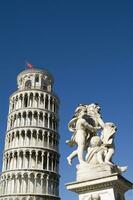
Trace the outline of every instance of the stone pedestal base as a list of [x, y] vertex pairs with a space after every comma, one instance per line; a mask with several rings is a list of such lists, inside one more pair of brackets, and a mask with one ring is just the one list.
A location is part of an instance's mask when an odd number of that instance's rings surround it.
[[113, 173], [117, 173], [119, 172], [116, 166], [111, 166], [107, 164], [104, 163], [104, 164], [91, 165], [86, 163], [81, 164], [77, 165], [77, 174], [76, 181], [81, 181], [92, 180], [94, 179], [106, 177], [112, 175]]
[[78, 193], [79, 197], [79, 200], [124, 200], [124, 193], [133, 187], [132, 183], [127, 180], [123, 177], [117, 173], [115, 173], [108, 176], [101, 178], [92, 179], [88, 181], [87, 180], [83, 181], [79, 181], [70, 183], [66, 185], [67, 189], [74, 192]]

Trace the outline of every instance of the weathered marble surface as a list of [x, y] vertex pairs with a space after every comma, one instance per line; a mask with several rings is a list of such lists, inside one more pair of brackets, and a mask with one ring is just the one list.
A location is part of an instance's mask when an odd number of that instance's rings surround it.
[[100, 177], [108, 175], [112, 173], [121, 173], [126, 171], [128, 167], [121, 167], [117, 165], [112, 162], [112, 158], [115, 152], [114, 138], [117, 128], [114, 123], [110, 122], [104, 122], [101, 115], [100, 110], [100, 106], [97, 104], [92, 103], [94, 104], [81, 104], [77, 107], [75, 111], [74, 116], [70, 122], [69, 121], [68, 128], [71, 133], [72, 131], [72, 135], [71, 139], [66, 141], [69, 146], [71, 147], [75, 145], [77, 145], [77, 149], [72, 152], [67, 158], [68, 162], [71, 166], [72, 160], [77, 156], [79, 161], [79, 165], [77, 167], [77, 180], [81, 179], [83, 180], [88, 178], [88, 180], [96, 176], [97, 177], [101, 176]]
[[101, 115], [100, 110], [100, 106], [97, 104], [80, 104], [75, 111], [74, 116], [67, 126], [72, 135], [71, 139], [66, 141], [69, 146], [72, 147], [75, 145], [77, 146], [77, 149], [72, 152], [67, 158], [69, 164], [72, 165], [72, 160], [77, 156], [79, 163], [76, 167], [77, 168], [76, 175], [76, 182], [70, 183], [66, 185], [67, 189], [77, 193], [79, 197], [79, 200], [124, 200], [124, 193], [133, 187], [133, 184], [120, 175], [127, 170], [127, 167], [121, 167], [113, 163], [112, 158], [115, 152], [114, 138], [116, 133], [117, 128], [114, 123], [110, 122], [104, 122]]
[[78, 181], [67, 184], [66, 187], [69, 190], [78, 194], [79, 198], [79, 200], [122, 200], [126, 199], [124, 197], [125, 192], [126, 192], [133, 187], [133, 184], [126, 179], [122, 176], [117, 173], [114, 173], [110, 175], [102, 178], [97, 178], [87, 181], [89, 180], [83, 181]]

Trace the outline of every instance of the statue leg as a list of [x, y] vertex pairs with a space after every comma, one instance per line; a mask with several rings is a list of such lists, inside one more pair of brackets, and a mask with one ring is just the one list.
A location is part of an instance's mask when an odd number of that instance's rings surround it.
[[84, 162], [85, 162], [83, 157], [84, 149], [84, 144], [79, 144], [81, 145], [78, 145], [77, 151], [78, 155], [78, 159], [80, 164]]
[[101, 164], [104, 163], [103, 157], [104, 151], [102, 150], [98, 152], [97, 155], [98, 162]]
[[111, 161], [112, 157], [114, 153], [114, 149], [113, 148], [109, 148], [111, 149], [108, 149], [108, 151], [106, 155], [105, 156], [105, 161], [107, 164], [114, 165]]
[[67, 160], [70, 166], [72, 163], [72, 159], [77, 156], [77, 150], [73, 151], [67, 158]]
[[84, 161], [84, 156], [85, 142], [85, 138], [84, 134], [86, 134], [82, 131], [79, 131], [77, 135], [76, 134], [77, 138], [76, 136], [76, 141], [78, 146], [77, 151], [78, 159], [80, 164], [86, 161]]

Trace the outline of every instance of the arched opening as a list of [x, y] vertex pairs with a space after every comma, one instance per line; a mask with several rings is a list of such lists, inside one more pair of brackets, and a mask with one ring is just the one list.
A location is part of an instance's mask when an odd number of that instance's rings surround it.
[[34, 114], [34, 118], [35, 124], [33, 125], [37, 126], [38, 124], [38, 114], [35, 110]]
[[26, 124], [26, 112], [23, 112], [23, 121], [22, 126], [25, 126]]
[[43, 131], [39, 130], [38, 139], [38, 145], [41, 146], [42, 146], [42, 132]]
[[23, 168], [24, 160], [24, 155], [22, 151], [20, 152], [19, 153], [19, 161], [18, 165], [19, 163], [18, 169], [22, 169]]
[[24, 107], [27, 107], [28, 105], [28, 96], [29, 95], [25, 94], [24, 99]]
[[39, 81], [39, 75], [37, 73], [35, 77], [35, 82], [38, 83]]
[[37, 164], [37, 168], [41, 169], [42, 167], [42, 152], [40, 150], [38, 153], [38, 158], [37, 162], [38, 160]]
[[41, 81], [41, 88], [46, 91], [47, 91], [47, 85], [45, 81], [44, 80], [43, 78]]
[[36, 152], [34, 151], [32, 151], [31, 158], [31, 168], [36, 168]]
[[36, 130], [33, 130], [32, 136], [32, 140], [31, 143], [32, 141], [32, 146], [36, 146], [37, 133]]
[[17, 169], [17, 161], [18, 157], [17, 156], [17, 152], [15, 152], [14, 155], [14, 168]]
[[46, 170], [47, 168], [47, 154], [45, 153], [43, 157], [43, 169]]
[[22, 125], [21, 124], [21, 113], [18, 113], [18, 126]]
[[22, 101], [23, 97], [22, 94], [20, 94], [19, 99], [19, 108], [22, 108]]
[[44, 134], [44, 147], [47, 147], [47, 137], [48, 133], [46, 131]]
[[50, 101], [50, 110], [52, 110], [53, 100], [51, 96]]
[[46, 112], [45, 117], [45, 127], [48, 127], [48, 114]]
[[41, 193], [41, 175], [39, 174], [37, 174], [36, 183], [36, 191], [37, 193]]
[[45, 101], [45, 109], [48, 109], [48, 96], [46, 94]]
[[28, 151], [26, 151], [25, 156], [25, 169], [27, 169], [31, 166], [29, 166], [30, 162], [29, 164], [30, 160], [30, 152]]
[[25, 83], [25, 89], [30, 89], [32, 84], [31, 85], [31, 80], [27, 80]]
[[42, 126], [43, 124], [43, 114], [44, 113], [40, 112], [39, 117], [39, 126]]
[[30, 146], [31, 131], [29, 130], [28, 129], [26, 136], [26, 145], [27, 147]]
[[40, 104], [42, 108], [44, 104], [44, 96], [45, 95], [41, 94], [40, 99]]
[[23, 129], [21, 133], [22, 139], [22, 146], [25, 146], [25, 131]]
[[29, 106], [32, 107], [33, 103], [33, 93], [30, 93], [29, 100]]
[[32, 114], [31, 110], [28, 114], [28, 125], [31, 126], [32, 124]]
[[35, 102], [34, 106], [37, 107], [38, 107], [39, 99], [39, 94], [37, 92], [35, 95], [35, 100], [34, 104]]

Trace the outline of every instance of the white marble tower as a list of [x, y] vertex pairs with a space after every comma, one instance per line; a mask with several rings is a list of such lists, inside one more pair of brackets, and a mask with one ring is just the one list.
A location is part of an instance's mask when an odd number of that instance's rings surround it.
[[58, 126], [58, 114], [59, 100], [52, 90], [53, 82], [53, 78], [47, 71], [38, 69], [32, 69], [23, 70], [17, 77], [18, 90], [11, 95], [9, 105], [9, 111], [7, 125], [7, 129], [5, 141], [5, 145], [3, 157], [3, 164], [1, 176], [0, 187], [0, 200], [59, 200], [59, 172], [58, 168], [59, 164], [59, 158], [58, 145], [59, 141]]

